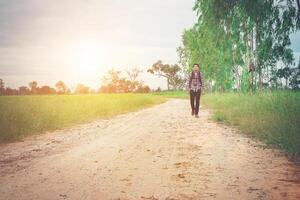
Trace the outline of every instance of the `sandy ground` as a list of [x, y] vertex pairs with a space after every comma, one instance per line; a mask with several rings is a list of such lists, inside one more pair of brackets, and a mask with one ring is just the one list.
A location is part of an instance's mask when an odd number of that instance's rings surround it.
[[206, 109], [201, 109], [200, 119], [191, 117], [187, 100], [171, 100], [163, 104], [140, 111], [118, 116], [109, 120], [100, 120], [68, 129], [28, 138], [24, 141], [0, 146], [0, 199], [93, 199], [101, 200], [112, 199], [143, 199], [158, 200], [198, 199], [300, 199], [300, 166], [290, 161], [277, 151], [265, 149], [263, 145], [237, 133], [235, 129], [210, 121], [211, 112]]

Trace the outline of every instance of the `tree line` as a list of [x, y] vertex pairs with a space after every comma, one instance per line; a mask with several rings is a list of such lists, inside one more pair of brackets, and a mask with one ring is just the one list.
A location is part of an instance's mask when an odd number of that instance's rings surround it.
[[[79, 83], [73, 92], [63, 81], [59, 81], [55, 84], [55, 88], [47, 85], [39, 86], [37, 81], [32, 81], [26, 86], [22, 86], [17, 89], [10, 88], [5, 86], [4, 80], [0, 78], [0, 95], [38, 95], [61, 94], [84, 94], [107, 93], [127, 93], [131, 92], [138, 93], [147, 93], [151, 91], [150, 87], [146, 85], [140, 80], [137, 79], [143, 71], [138, 68], [134, 68], [130, 70], [125, 70], [125, 74], [120, 71], [112, 69], [103, 76], [101, 80], [101, 84], [100, 88], [96, 91], [85, 85], [81, 83]], [[149, 73], [159, 77], [165, 78], [167, 85], [167, 90], [179, 90], [184, 88], [186, 81], [185, 74], [183, 68], [176, 64], [165, 64], [160, 60], [151, 65], [147, 71]], [[153, 90], [154, 91], [160, 92], [162, 88], [158, 87], [157, 89]]]
[[132, 70], [126, 70], [125, 72], [127, 76], [122, 76], [121, 71], [113, 70], [109, 70], [107, 74], [106, 75], [102, 77], [102, 85], [99, 90], [100, 93], [126, 93], [130, 92], [143, 93], [147, 93], [151, 91], [150, 87], [137, 79], [140, 74], [143, 71], [137, 68], [133, 68]]
[[33, 81], [28, 83], [28, 86], [20, 86], [19, 88], [15, 89], [14, 89], [10, 87], [5, 87], [5, 83], [4, 83], [3, 79], [0, 79], [0, 95], [34, 95], [53, 94], [69, 94], [72, 92], [71, 91], [66, 85], [63, 81], [59, 81], [55, 84], [55, 88], [51, 88], [53, 87], [47, 85], [39, 86], [37, 81]]
[[296, 63], [291, 46], [290, 35], [300, 30], [300, 5], [299, 0], [196, 0], [194, 10], [199, 18], [192, 28], [185, 30], [182, 37], [182, 46], [177, 49], [180, 59], [180, 63], [186, 67], [187, 71], [191, 70], [190, 66], [194, 63], [200, 63], [200, 67], [204, 74], [205, 79], [210, 90], [217, 90], [224, 91], [233, 89], [246, 91], [267, 88], [275, 88], [300, 89], [300, 62]]
[[151, 91], [149, 86], [145, 85], [142, 81], [138, 81], [137, 79], [142, 70], [135, 68], [134, 69], [126, 71], [127, 76], [121, 76], [121, 71], [111, 70], [102, 78], [102, 84], [100, 88], [96, 91], [85, 85], [81, 83], [77, 84], [77, 85], [73, 92], [63, 81], [58, 81], [55, 85], [55, 87], [53, 87], [46, 85], [39, 86], [37, 81], [32, 81], [28, 83], [28, 86], [21, 86], [16, 89], [10, 87], [6, 87], [4, 80], [0, 78], [0, 95], [41, 95], [64, 94], [84, 94], [107, 93], [124, 93], [128, 92], [147, 93]]

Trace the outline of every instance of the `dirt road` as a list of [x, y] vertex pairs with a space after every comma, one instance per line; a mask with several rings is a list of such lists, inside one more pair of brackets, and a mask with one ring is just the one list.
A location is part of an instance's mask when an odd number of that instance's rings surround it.
[[101, 120], [83, 125], [79, 125], [68, 130], [57, 131], [36, 137], [28, 138], [24, 141], [0, 146], [0, 199], [95, 199], [99, 200], [114, 199], [171, 200], [184, 199], [300, 199], [300, 167], [276, 151], [264, 148], [261, 144], [243, 136], [230, 127], [216, 123], [210, 120], [210, 111], [206, 109], [201, 109], [200, 119], [193, 118], [190, 114], [187, 100], [171, 100], [163, 104], [137, 112], [121, 115], [109, 120]]

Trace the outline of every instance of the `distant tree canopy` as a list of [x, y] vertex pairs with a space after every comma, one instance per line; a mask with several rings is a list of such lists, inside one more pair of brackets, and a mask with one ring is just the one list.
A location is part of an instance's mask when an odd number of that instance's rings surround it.
[[3, 79], [0, 79], [0, 95], [4, 95], [5, 88], [3, 87], [5, 87]]
[[163, 64], [161, 60], [158, 61], [152, 65], [153, 66], [146, 71], [157, 76], [166, 78], [167, 84], [167, 88], [168, 90], [173, 89], [171, 90], [181, 89], [183, 86], [185, 82], [185, 81], [181, 74], [182, 70], [178, 64], [173, 65], [167, 64]]
[[33, 81], [29, 83], [30, 91], [31, 89], [31, 94], [37, 94], [37, 90], [38, 84], [36, 81]]
[[13, 89], [9, 87], [4, 88], [4, 82], [1, 78], [0, 81], [0, 91], [1, 91], [0, 95], [44, 95], [57, 94], [56, 90], [55, 89], [51, 87], [46, 85], [39, 87], [37, 81], [32, 81], [27, 85], [30, 87], [25, 86], [21, 86], [17, 89]]
[[123, 93], [132, 92], [145, 93], [150, 92], [150, 90], [149, 86], [145, 85], [144, 85], [142, 81], [138, 81], [137, 79], [139, 75], [139, 74], [143, 71], [136, 68], [131, 69], [133, 70], [127, 70], [126, 72], [128, 76], [129, 77], [122, 77], [121, 75], [121, 71], [111, 70], [109, 70], [107, 74], [102, 78], [102, 83], [103, 83], [99, 90], [99, 92], [106, 93]]
[[63, 81], [59, 81], [54, 85], [56, 86], [56, 90], [58, 94], [64, 94], [69, 93], [69, 90], [66, 85]]
[[56, 90], [55, 89], [50, 87], [51, 86], [43, 86], [39, 88], [37, 88], [38, 92], [36, 93], [41, 94], [56, 94]]
[[31, 93], [30, 94], [30, 89], [29, 88], [25, 86], [21, 86], [20, 88], [19, 86], [19, 94], [22, 95], [30, 95]]
[[293, 52], [290, 47], [290, 34], [300, 29], [300, 15], [299, 0], [211, 0], [196, 0], [194, 9], [198, 16], [198, 21], [192, 28], [185, 30], [182, 39], [184, 44], [176, 50], [179, 54], [181, 63], [185, 65], [189, 71], [193, 63], [200, 63], [201, 69], [205, 75], [206, 80], [213, 90], [229, 90], [234, 88], [245, 90], [260, 88], [264, 86], [271, 86], [272, 82], [277, 84], [283, 77], [286, 87], [288, 86], [288, 80], [292, 77], [292, 73], [285, 73], [285, 77], [280, 75], [279, 69], [287, 68], [291, 69], [294, 64]]
[[[110, 70], [102, 79], [102, 84], [99, 90], [97, 91], [81, 83], [78, 84], [73, 92], [75, 94], [96, 94], [97, 92], [104, 93], [126, 93], [130, 92], [141, 93], [147, 93], [151, 91], [150, 87], [146, 85], [141, 81], [138, 80], [138, 77], [143, 71], [137, 68], [132, 68], [134, 69], [124, 71], [127, 76], [122, 76], [121, 71]], [[32, 81], [28, 83], [28, 86], [21, 86], [17, 89], [13, 89], [9, 87], [5, 87], [4, 81], [0, 78], [0, 95], [40, 95], [63, 94], [71, 94], [71, 91], [63, 81], [58, 81], [55, 85], [55, 89], [51, 87], [46, 85], [42, 86], [39, 86], [37, 81]]]
[[76, 87], [75, 92], [77, 94], [88, 94], [90, 92], [90, 88], [89, 87], [84, 85], [84, 84], [79, 83]]

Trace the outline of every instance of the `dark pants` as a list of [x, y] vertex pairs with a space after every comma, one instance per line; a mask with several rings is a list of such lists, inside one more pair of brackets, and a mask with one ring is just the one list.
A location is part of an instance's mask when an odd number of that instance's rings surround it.
[[[197, 90], [197, 91], [190, 90], [190, 102], [192, 110], [196, 116], [197, 114], [198, 116], [199, 108], [199, 104], [200, 100], [201, 90]], [[195, 102], [196, 100], [196, 104], [195, 106]]]

